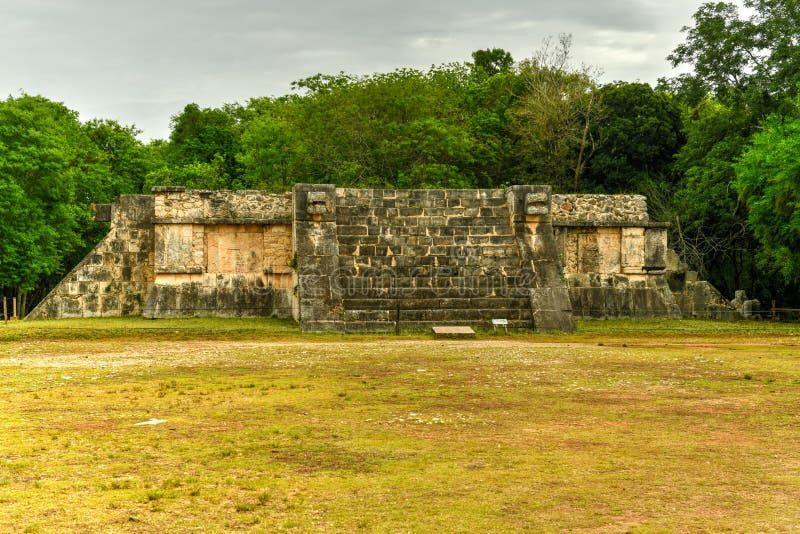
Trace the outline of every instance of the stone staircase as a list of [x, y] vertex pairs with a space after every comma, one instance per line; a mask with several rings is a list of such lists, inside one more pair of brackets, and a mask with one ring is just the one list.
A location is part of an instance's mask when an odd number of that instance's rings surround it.
[[524, 268], [508, 204], [503, 190], [363, 190], [345, 189], [338, 192], [336, 213], [339, 270], [336, 277], [344, 308], [345, 330], [392, 330], [399, 316], [401, 329], [425, 329], [435, 325], [457, 324], [490, 330], [492, 319], [507, 318], [510, 328], [532, 328], [530, 293], [532, 271]]

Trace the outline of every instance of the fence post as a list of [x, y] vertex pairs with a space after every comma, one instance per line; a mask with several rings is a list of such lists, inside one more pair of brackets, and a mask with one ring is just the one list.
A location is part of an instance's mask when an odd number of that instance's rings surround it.
[[7, 297], [3, 296], [3, 315], [4, 321], [6, 324], [8, 320], [7, 307]]
[[13, 303], [13, 312], [12, 319], [15, 320], [17, 319], [17, 298], [15, 297], [14, 296], [12, 301]]
[[771, 316], [771, 320], [776, 320], [776, 302], [773, 298], [772, 303]]

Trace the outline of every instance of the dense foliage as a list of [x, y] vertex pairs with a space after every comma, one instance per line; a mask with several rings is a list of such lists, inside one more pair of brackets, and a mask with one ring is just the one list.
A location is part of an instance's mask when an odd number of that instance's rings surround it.
[[736, 165], [737, 180], [735, 184], [749, 211], [748, 222], [755, 236], [763, 246], [759, 255], [763, 267], [778, 270], [786, 282], [800, 280], [800, 185], [800, 119], [772, 115], [764, 122], [762, 131], [755, 134]]
[[245, 103], [206, 109], [191, 103], [172, 118], [170, 139], [141, 143], [135, 128], [104, 120], [79, 121], [76, 112], [46, 98], [24, 95], [0, 101], [0, 208], [5, 220], [0, 239], [0, 286], [5, 294], [38, 298], [98, 240], [106, 228], [91, 222], [90, 205], [126, 193], [146, 193], [154, 185], [179, 185], [207, 189], [259, 189], [282, 192], [299, 182], [321, 182], [353, 187], [436, 188], [500, 187], [512, 184], [547, 183], [562, 191], [647, 194], [653, 218], [672, 222], [672, 242], [687, 263], [729, 295], [741, 287], [764, 301], [800, 304], [800, 200], [798, 84], [800, 80], [800, 12], [796, 0], [744, 0], [749, 16], [743, 17], [735, 2], [708, 3], [698, 8], [682, 42], [668, 58], [675, 66], [688, 64], [692, 72], [662, 81], [657, 88], [638, 82], [598, 83], [593, 69], [572, 65], [568, 35], [547, 41], [533, 56], [516, 62], [507, 51], [498, 48], [474, 51], [470, 62], [446, 64], [425, 70], [405, 69], [365, 76], [318, 74], [295, 82], [288, 96], [254, 98]]
[[[766, 213], [764, 205], [778, 209], [781, 202], [791, 203], [791, 197], [771, 196], [775, 189], [758, 184], [752, 173], [767, 171], [776, 176], [785, 174], [776, 167], [783, 164], [786, 174], [798, 155], [786, 152], [782, 161], [773, 158], [770, 169], [761, 168], [759, 163], [769, 150], [763, 143], [766, 137], [758, 133], [765, 128], [774, 139], [784, 134], [775, 129], [775, 124], [797, 117], [795, 102], [800, 74], [800, 5], [796, 0], [743, 0], [748, 13], [745, 18], [734, 1], [703, 4], [694, 15], [694, 24], [684, 29], [686, 40], [668, 57], [675, 66], [683, 64], [693, 67], [691, 72], [665, 82], [685, 107], [684, 130], [687, 142], [677, 153], [676, 165], [681, 176], [673, 204], [679, 227], [683, 229], [677, 241], [685, 258], [727, 294], [736, 288], [744, 288], [762, 300], [799, 304], [798, 286], [800, 277], [793, 269], [788, 251], [797, 251], [800, 245], [797, 235], [786, 231], [782, 207], [773, 214]], [[741, 166], [735, 163], [754, 142]], [[781, 244], [773, 239], [780, 234]]]

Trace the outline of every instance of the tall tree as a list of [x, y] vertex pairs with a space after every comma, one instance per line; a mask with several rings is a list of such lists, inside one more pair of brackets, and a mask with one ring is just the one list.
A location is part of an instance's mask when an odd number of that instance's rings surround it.
[[243, 170], [240, 180], [242, 186], [249, 189], [262, 189], [277, 192], [288, 191], [296, 182], [305, 180], [297, 171], [297, 163], [303, 156], [304, 145], [302, 136], [293, 122], [288, 111], [295, 98], [285, 97], [263, 97], [251, 99], [242, 111], [242, 125], [243, 131], [240, 144], [241, 150], [236, 157]]
[[733, 185], [735, 174], [733, 163], [745, 146], [752, 131], [751, 119], [733, 107], [722, 104], [715, 99], [709, 98], [696, 108], [687, 112], [686, 124], [687, 142], [677, 156], [676, 168], [684, 174], [674, 199], [675, 227], [674, 243], [688, 264], [727, 295], [732, 295], [736, 289], [751, 289], [751, 293], [761, 293], [765, 288], [759, 284], [767, 281], [759, 277], [753, 259], [755, 242], [746, 224], [747, 216], [745, 206], [739, 200]]
[[483, 49], [472, 52], [473, 63], [470, 66], [476, 71], [481, 71], [490, 77], [500, 73], [509, 71], [513, 68], [514, 62], [512, 55], [508, 52], [500, 48], [494, 48], [490, 49]]
[[60, 257], [56, 245], [58, 238], [58, 232], [48, 224], [40, 203], [28, 197], [20, 186], [6, 177], [0, 175], [0, 213], [4, 214], [3, 230], [0, 234], [0, 287], [6, 291], [12, 291], [15, 296], [22, 295], [34, 289], [42, 278], [56, 271], [58, 267]]
[[479, 187], [500, 187], [516, 181], [523, 182], [524, 178], [517, 179], [518, 168], [511, 130], [513, 115], [512, 111], [516, 106], [520, 95], [525, 92], [525, 82], [514, 67], [489, 75], [482, 69], [473, 69], [472, 75], [464, 90], [465, 106], [470, 122], [469, 128], [474, 141], [473, 148], [475, 185]]
[[318, 75], [295, 83], [295, 87], [306, 92], [289, 107], [287, 117], [306, 147], [310, 147], [296, 163], [296, 174], [312, 181], [328, 181], [342, 185], [366, 187], [455, 187], [473, 183], [473, 138], [470, 134], [463, 89], [469, 82], [469, 72], [461, 65], [447, 65], [424, 72], [412, 69], [401, 69], [394, 72], [363, 77]]
[[557, 189], [578, 191], [581, 186], [581, 179], [589, 159], [600, 141], [590, 127], [603, 110], [595, 80], [590, 69], [583, 67], [577, 68], [570, 65], [571, 35], [561, 35], [556, 43], [551, 39], [546, 40], [543, 47], [531, 58], [521, 62], [520, 75], [524, 84], [524, 91], [512, 112], [513, 116], [511, 130], [515, 140], [517, 157], [520, 162], [524, 180], [553, 184]]
[[[219, 174], [219, 181], [223, 188], [233, 188], [241, 174], [241, 169], [236, 159], [236, 155], [241, 152], [240, 144], [242, 111], [239, 105], [226, 105], [221, 108], [201, 108], [196, 103], [186, 105], [181, 113], [172, 118], [172, 129], [169, 146], [166, 155], [174, 172], [173, 180], [185, 175], [197, 176], [191, 169], [199, 166], [210, 166], [215, 174]], [[179, 170], [180, 166], [189, 166], [186, 172]]]
[[710, 279], [727, 293], [739, 288], [747, 288], [764, 299], [775, 292], [780, 283], [767, 272], [758, 269], [754, 261], [759, 245], [753, 235], [754, 226], [747, 213], [747, 207], [736, 195], [734, 162], [740, 155], [761, 121], [771, 114], [791, 116], [800, 74], [800, 20], [797, 0], [744, 0], [745, 17], [734, 2], [705, 3], [696, 11], [693, 26], [683, 28], [687, 39], [668, 57], [675, 66], [687, 63], [693, 70], [668, 82], [690, 108], [686, 125], [687, 142], [678, 155], [677, 165], [686, 175], [675, 198], [675, 210], [681, 217], [687, 260], [697, 268], [708, 270]]
[[113, 120], [92, 119], [84, 124], [83, 128], [92, 144], [99, 150], [100, 160], [105, 166], [107, 170], [107, 181], [95, 192], [106, 198], [96, 198], [95, 202], [108, 202], [115, 196], [122, 194], [137, 194], [143, 192], [145, 176], [157, 165], [155, 155], [136, 137], [142, 132], [134, 126], [124, 126]]
[[277, 192], [287, 191], [300, 179], [294, 172], [294, 159], [301, 147], [299, 137], [294, 128], [288, 121], [273, 117], [263, 116], [250, 121], [242, 135], [241, 146], [242, 152], [237, 156], [244, 169], [242, 181], [246, 188], [261, 189]]
[[800, 77], [800, 7], [796, 0], [743, 0], [742, 4], [750, 14], [744, 18], [737, 3], [731, 2], [704, 3], [694, 14], [694, 25], [682, 28], [687, 38], [668, 57], [674, 66], [690, 65], [694, 70], [673, 80], [673, 84], [697, 103], [710, 92], [729, 105], [738, 102], [749, 106], [751, 114], [759, 119], [769, 113], [791, 106], [791, 101], [797, 93], [797, 82]]
[[[38, 96], [23, 95], [0, 102], [0, 181], [7, 196], [5, 209], [27, 220], [13, 222], [7, 232], [0, 232], [1, 249], [17, 255], [10, 260], [31, 270], [23, 276], [18, 274], [4, 280], [4, 284], [15, 283], [19, 285], [4, 285], [3, 291], [17, 293], [24, 305], [25, 295], [46, 277], [60, 273], [72, 262], [72, 254], [81, 252], [86, 245], [86, 236], [93, 229], [89, 207], [94, 192], [78, 186], [84, 180], [98, 184], [105, 170], [97, 162], [99, 155], [82, 129], [75, 112], [60, 104]], [[14, 199], [12, 210], [8, 199]], [[79, 191], [84, 193], [79, 199]]]
[[748, 146], [735, 166], [737, 176], [736, 187], [749, 210], [748, 219], [749, 225], [761, 245], [760, 258], [762, 267], [780, 272], [786, 283], [800, 284], [800, 158], [800, 119], [771, 115], [763, 125], [763, 129], [754, 135]]
[[592, 126], [596, 137], [605, 139], [591, 159], [586, 174], [584, 188], [612, 193], [641, 193], [657, 196], [669, 195], [677, 174], [673, 172], [674, 156], [684, 142], [682, 127], [681, 109], [674, 97], [667, 92], [654, 90], [646, 83], [617, 82], [605, 85], [599, 89], [599, 95], [604, 105], [603, 112]]

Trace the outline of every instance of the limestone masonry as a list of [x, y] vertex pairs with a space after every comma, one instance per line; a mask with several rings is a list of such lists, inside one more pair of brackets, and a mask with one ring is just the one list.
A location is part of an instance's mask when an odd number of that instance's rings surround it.
[[342, 189], [331, 185], [297, 184], [292, 193], [277, 195], [256, 191], [187, 191], [180, 187], [157, 187], [151, 195], [127, 195], [96, 209], [96, 220], [112, 222], [108, 236], [29, 314], [28, 319], [141, 315], [151, 318], [201, 316], [295, 318], [306, 331], [390, 331], [453, 324], [489, 329], [492, 319], [507, 319], [509, 327], [542, 330], [574, 330], [574, 318], [717, 316], [731, 307], [710, 284], [697, 281], [668, 247], [666, 225], [649, 221], [645, 197], [634, 195], [551, 195], [550, 186], [513, 186], [506, 189], [474, 190], [410, 190]]

